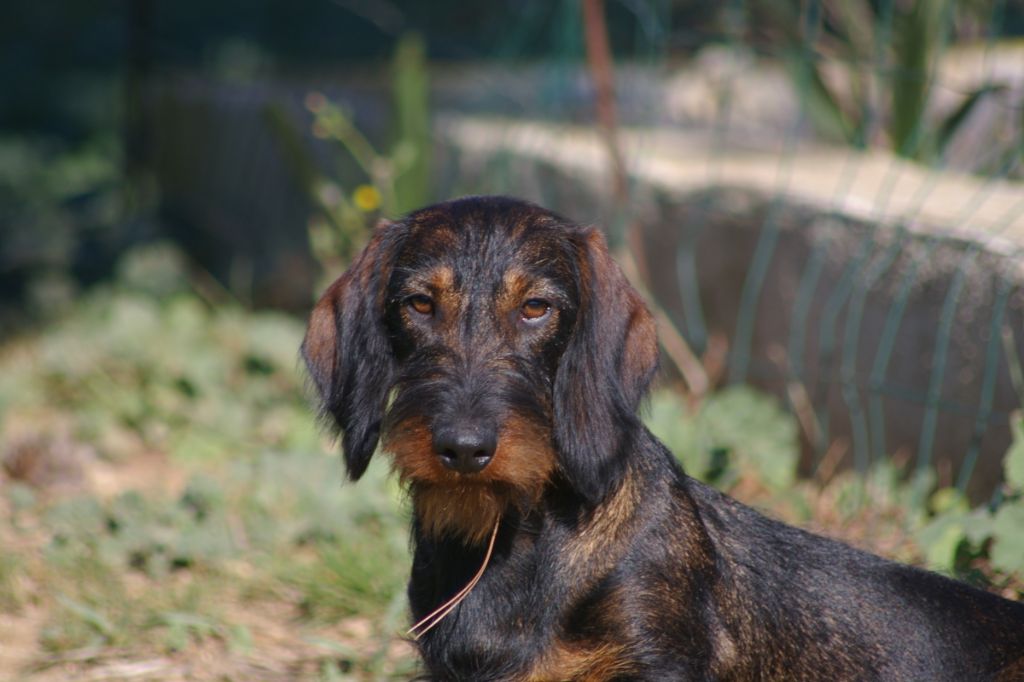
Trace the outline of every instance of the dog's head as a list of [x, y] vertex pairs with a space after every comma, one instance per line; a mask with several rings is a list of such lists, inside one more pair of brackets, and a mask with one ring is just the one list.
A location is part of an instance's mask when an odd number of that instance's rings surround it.
[[472, 543], [484, 538], [507, 507], [533, 505], [557, 476], [588, 504], [598, 504], [621, 479], [630, 441], [639, 425], [636, 412], [657, 365], [655, 325], [643, 302], [611, 258], [600, 231], [576, 225], [532, 204], [507, 198], [471, 197], [424, 208], [397, 222], [381, 224], [351, 268], [327, 290], [313, 311], [302, 350], [320, 397], [324, 416], [340, 429], [348, 475], [355, 481], [365, 470], [380, 437], [412, 494], [420, 528], [433, 535], [452, 533]]

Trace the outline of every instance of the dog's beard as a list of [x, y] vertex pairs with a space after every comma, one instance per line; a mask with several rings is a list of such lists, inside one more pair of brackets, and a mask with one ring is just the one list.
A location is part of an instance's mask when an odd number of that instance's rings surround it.
[[419, 482], [413, 482], [408, 486], [417, 520], [423, 533], [434, 538], [449, 536], [460, 539], [468, 545], [479, 545], [488, 537], [496, 524], [518, 497], [513, 491], [492, 483], [473, 483], [458, 485], [437, 485]]
[[392, 455], [393, 467], [410, 495], [416, 517], [422, 532], [433, 538], [455, 537], [470, 545], [477, 545], [485, 541], [503, 515], [513, 508], [524, 513], [537, 504], [555, 468], [555, 459], [549, 431], [526, 419], [509, 418], [500, 429], [497, 448], [491, 462], [480, 473], [469, 475], [460, 474], [446, 469], [433, 451], [430, 428], [423, 417], [413, 417], [387, 428], [382, 446]]

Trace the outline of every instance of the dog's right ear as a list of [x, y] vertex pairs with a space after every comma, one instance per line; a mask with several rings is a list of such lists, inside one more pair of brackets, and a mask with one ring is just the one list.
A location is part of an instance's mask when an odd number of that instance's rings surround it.
[[394, 372], [394, 360], [384, 326], [385, 291], [401, 231], [400, 225], [382, 222], [377, 227], [369, 243], [348, 270], [327, 289], [313, 309], [301, 351], [320, 399], [322, 416], [342, 431], [342, 450], [350, 480], [358, 480], [365, 471], [378, 442], [381, 423]]

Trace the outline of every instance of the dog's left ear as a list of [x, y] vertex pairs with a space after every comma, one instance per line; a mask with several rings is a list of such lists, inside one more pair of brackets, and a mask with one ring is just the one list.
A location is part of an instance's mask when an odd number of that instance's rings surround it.
[[601, 231], [591, 228], [580, 233], [577, 241], [580, 305], [573, 335], [560, 360], [554, 388], [555, 435], [561, 467], [575, 489], [592, 505], [598, 504], [615, 486], [622, 477], [627, 449], [641, 426], [637, 411], [657, 368], [658, 352], [655, 322], [639, 294], [630, 284], [610, 254]]
[[384, 297], [401, 226], [383, 222], [376, 229], [369, 243], [348, 270], [327, 289], [313, 309], [301, 351], [321, 400], [322, 416], [333, 422], [342, 432], [342, 446], [349, 478], [357, 481], [365, 471], [379, 439], [380, 427], [394, 371], [392, 351], [384, 329]]

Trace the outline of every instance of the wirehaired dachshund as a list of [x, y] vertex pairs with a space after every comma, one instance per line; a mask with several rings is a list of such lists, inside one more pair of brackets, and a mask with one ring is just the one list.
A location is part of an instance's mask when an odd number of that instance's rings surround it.
[[926, 571], [892, 562], [772, 520], [687, 476], [673, 455], [648, 431], [636, 413], [656, 370], [658, 351], [654, 319], [610, 255], [602, 234], [525, 201], [500, 197], [470, 197], [430, 206], [376, 229], [364, 251], [314, 306], [302, 349], [326, 420], [339, 430], [349, 477], [359, 480], [379, 442], [408, 492], [412, 508], [413, 565], [408, 591], [425, 679], [446, 681], [899, 680], [941, 681], [1024, 680], [1024, 606]]

